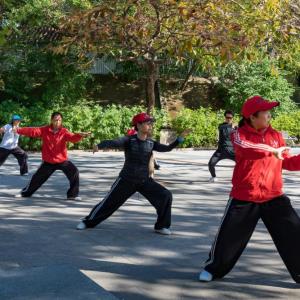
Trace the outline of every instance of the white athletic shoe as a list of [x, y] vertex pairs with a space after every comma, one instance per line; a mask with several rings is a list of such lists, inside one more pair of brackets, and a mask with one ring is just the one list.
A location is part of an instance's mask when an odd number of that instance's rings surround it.
[[76, 229], [79, 230], [83, 230], [87, 228], [86, 224], [82, 221], [77, 225]]
[[209, 180], [210, 183], [213, 183], [218, 182], [218, 178], [216, 177], [211, 177]]
[[171, 235], [172, 233], [170, 229], [168, 228], [163, 228], [161, 229], [155, 229], [155, 232], [159, 234], [166, 235]]
[[213, 279], [213, 275], [210, 273], [204, 270], [199, 274], [199, 281], [208, 282], [212, 281]]
[[24, 197], [23, 197], [21, 193], [17, 194], [13, 197], [18, 198], [26, 198]]
[[76, 197], [67, 197], [67, 200], [72, 200], [81, 201], [82, 199], [82, 198], [78, 196]]
[[21, 176], [29, 176], [29, 173], [23, 173], [25, 174], [21, 174]]

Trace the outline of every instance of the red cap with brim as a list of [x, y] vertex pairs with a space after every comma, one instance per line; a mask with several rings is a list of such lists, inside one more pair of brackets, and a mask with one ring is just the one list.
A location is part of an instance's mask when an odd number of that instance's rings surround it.
[[241, 113], [243, 117], [248, 118], [255, 113], [259, 111], [264, 111], [271, 110], [271, 109], [280, 105], [280, 102], [272, 102], [265, 99], [260, 96], [254, 96], [250, 98], [249, 98], [244, 102]]
[[138, 124], [138, 123], [142, 123], [150, 121], [153, 122], [155, 121], [155, 119], [149, 115], [145, 113], [140, 113], [136, 115], [135, 115], [132, 120], [132, 125], [134, 126]]

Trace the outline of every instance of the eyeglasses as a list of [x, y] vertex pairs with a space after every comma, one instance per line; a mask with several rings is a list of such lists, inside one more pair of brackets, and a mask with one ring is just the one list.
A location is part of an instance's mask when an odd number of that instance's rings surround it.
[[233, 117], [225, 116], [226, 119], [233, 119]]

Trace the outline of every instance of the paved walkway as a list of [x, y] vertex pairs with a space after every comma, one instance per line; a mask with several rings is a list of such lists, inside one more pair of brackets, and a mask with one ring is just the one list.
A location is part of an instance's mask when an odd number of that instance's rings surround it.
[[[190, 150], [159, 154], [156, 155], [161, 164], [161, 170], [156, 173], [156, 179], [170, 189], [174, 195], [172, 236], [161, 236], [153, 233], [153, 225], [156, 218], [154, 208], [141, 196], [136, 194], [113, 216], [93, 230], [79, 231], [75, 230], [76, 225], [105, 194], [117, 175], [123, 162], [123, 154], [116, 152], [100, 152], [96, 154], [76, 151], [70, 153], [70, 157], [80, 170], [82, 201], [77, 202], [65, 200], [68, 182], [62, 173], [56, 172], [44, 186], [30, 199], [15, 199], [14, 195], [28, 182], [29, 178], [18, 176], [15, 159], [11, 157], [0, 169], [0, 299], [73, 299], [164, 299], [213, 299], [217, 300], [232, 299], [300, 299], [300, 286], [293, 283], [280, 258], [264, 226], [260, 222], [247, 248], [236, 266], [228, 276], [222, 280], [206, 284], [197, 281], [197, 276], [203, 262], [206, 258], [216, 232], [228, 198], [233, 162], [222, 161], [216, 171], [221, 179], [218, 183], [210, 184], [206, 181], [209, 176], [206, 164], [213, 151], [194, 151]], [[285, 190], [292, 198], [295, 206], [300, 214], [300, 174], [296, 172], [284, 172]], [[36, 170], [40, 162], [40, 154], [30, 154], [30, 164], [31, 174]]]

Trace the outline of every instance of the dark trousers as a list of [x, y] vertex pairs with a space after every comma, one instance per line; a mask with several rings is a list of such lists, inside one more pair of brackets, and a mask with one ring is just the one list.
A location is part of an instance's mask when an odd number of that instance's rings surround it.
[[28, 156], [26, 152], [22, 149], [19, 147], [17, 147], [13, 149], [9, 149], [1, 148], [0, 146], [0, 166], [4, 163], [10, 154], [14, 155], [17, 160], [20, 167], [20, 174], [22, 175], [26, 173], [28, 173], [28, 165], [27, 160], [28, 162]]
[[234, 266], [247, 244], [254, 230], [260, 217], [268, 230], [273, 240], [282, 259], [295, 282], [300, 283], [300, 219], [290, 203], [290, 199], [287, 196], [283, 195], [261, 204], [233, 199], [229, 201], [218, 232], [210, 252], [209, 257], [205, 264], [205, 270], [211, 273], [214, 278], [221, 278], [227, 274]]
[[225, 150], [223, 150], [217, 149], [214, 153], [210, 159], [208, 164], [209, 170], [210, 172], [212, 177], [216, 177], [215, 167], [219, 161], [225, 159], [229, 159], [235, 161], [235, 157], [234, 153], [231, 153]]
[[94, 227], [98, 224], [106, 219], [116, 211], [120, 206], [124, 204], [126, 200], [136, 192], [141, 193], [155, 208], [158, 216], [155, 225], [155, 229], [169, 228], [171, 224], [171, 214], [172, 196], [171, 192], [156, 182], [150, 177], [146, 182], [137, 184], [125, 180], [119, 177], [114, 183], [104, 199], [94, 207], [88, 216], [83, 220], [87, 227]]
[[72, 162], [67, 160], [61, 163], [54, 164], [43, 162], [35, 173], [32, 177], [29, 183], [26, 187], [22, 189], [21, 193], [23, 197], [27, 197], [31, 196], [34, 192], [40, 188], [44, 182], [46, 182], [49, 177], [57, 170], [61, 170], [65, 174], [68, 179], [70, 183], [70, 187], [67, 192], [67, 198], [73, 198], [79, 195], [79, 172], [76, 166]]

